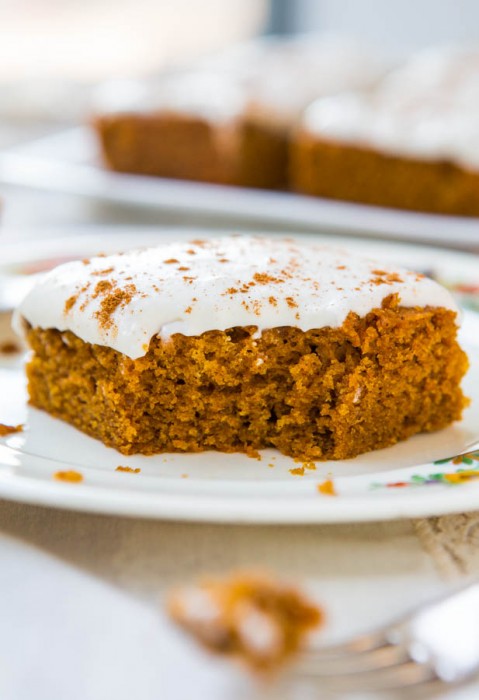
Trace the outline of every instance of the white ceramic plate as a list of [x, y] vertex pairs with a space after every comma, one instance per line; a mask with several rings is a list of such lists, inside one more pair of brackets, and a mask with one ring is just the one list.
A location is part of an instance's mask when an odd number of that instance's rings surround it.
[[206, 184], [109, 172], [100, 166], [97, 146], [91, 133], [86, 128], [76, 128], [33, 141], [0, 153], [0, 182], [43, 190], [80, 195], [98, 201], [206, 217], [258, 226], [277, 226], [284, 230], [298, 228], [362, 235], [368, 235], [462, 247], [479, 246], [479, 219], [418, 213], [342, 202], [287, 193]]
[[[305, 469], [302, 477], [289, 472], [301, 466], [273, 450], [265, 451], [259, 461], [239, 454], [229, 455], [214, 453], [126, 457], [42, 412], [27, 407], [22, 363], [20, 359], [4, 357], [0, 364], [0, 423], [11, 424], [25, 423], [25, 431], [0, 439], [0, 496], [26, 502], [98, 512], [161, 518], [226, 522], [273, 523], [309, 523], [356, 521], [431, 515], [479, 508], [479, 435], [479, 315], [471, 310], [466, 311], [460, 338], [470, 357], [471, 367], [464, 383], [465, 392], [473, 399], [462, 421], [438, 433], [417, 436], [401, 444], [342, 462], [317, 463], [315, 470]], [[341, 246], [431, 273], [459, 291], [461, 300], [473, 308], [479, 301], [479, 258], [472, 255], [407, 245], [342, 239]], [[147, 245], [161, 238], [191, 237], [192, 231], [134, 232], [105, 236], [103, 230], [94, 235], [52, 240], [37, 246], [34, 258], [29, 244], [3, 247], [0, 271], [0, 290], [2, 275], [5, 289], [12, 274], [37, 269], [47, 260], [89, 255], [100, 250], [109, 252], [139, 245]], [[55, 472], [74, 469], [85, 479], [78, 484], [60, 482], [54, 479]], [[317, 490], [326, 480], [337, 495], [325, 495]], [[118, 465], [141, 469], [137, 474], [116, 472]], [[338, 238], [320, 237], [326, 243]], [[311, 235], [298, 237], [311, 242]], [[453, 462], [449, 458], [465, 454]], [[196, 230], [193, 235], [205, 234]]]

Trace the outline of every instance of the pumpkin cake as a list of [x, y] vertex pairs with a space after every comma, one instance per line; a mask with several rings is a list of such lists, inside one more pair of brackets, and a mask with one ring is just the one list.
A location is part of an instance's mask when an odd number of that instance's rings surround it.
[[469, 363], [456, 340], [458, 310], [449, 292], [425, 276], [324, 246], [250, 236], [233, 236], [174, 243], [61, 265], [41, 278], [19, 307], [16, 318], [33, 352], [27, 367], [30, 403], [126, 454], [214, 450], [251, 453], [271, 446], [290, 456], [306, 460], [343, 459], [393, 444], [419, 432], [438, 430], [459, 419], [466, 402], [459, 385]]
[[146, 81], [133, 92], [126, 91], [123, 99], [117, 95], [110, 105], [107, 99], [98, 102], [92, 122], [104, 162], [110, 169], [122, 172], [259, 188], [283, 189], [287, 185], [289, 136], [303, 109], [318, 96], [370, 85], [383, 69], [363, 48], [348, 40], [312, 36], [289, 39], [270, 38], [251, 42], [200, 62], [194, 67], [173, 71], [154, 80]]
[[172, 591], [168, 600], [168, 611], [172, 619], [206, 649], [220, 655], [240, 659], [251, 669], [258, 672], [270, 672], [279, 670], [305, 648], [309, 634], [319, 628], [324, 620], [324, 613], [315, 603], [308, 599], [300, 589], [266, 574], [238, 571], [221, 578], [206, 578], [193, 585], [178, 588]]
[[306, 109], [292, 143], [290, 164], [292, 189], [302, 193], [335, 199], [436, 213], [479, 217], [479, 52], [474, 50], [431, 49], [420, 53], [379, 81], [373, 91], [349, 92], [319, 99]]

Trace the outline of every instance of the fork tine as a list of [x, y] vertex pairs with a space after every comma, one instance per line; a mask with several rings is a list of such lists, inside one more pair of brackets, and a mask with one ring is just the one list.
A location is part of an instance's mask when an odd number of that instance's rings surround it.
[[354, 673], [343, 675], [324, 675], [312, 674], [308, 677], [320, 685], [321, 690], [338, 693], [357, 692], [396, 691], [400, 689], [420, 689], [437, 682], [437, 677], [433, 669], [426, 665], [410, 661], [397, 666], [374, 670], [361, 673]]
[[479, 634], [477, 624], [479, 613], [479, 581], [475, 581], [426, 606], [404, 616], [393, 624], [371, 634], [358, 637], [350, 642], [322, 650], [318, 649], [302, 655], [296, 668], [295, 676], [317, 681], [322, 690], [338, 693], [364, 691], [368, 692], [387, 691], [396, 692], [401, 689], [407, 689], [415, 694], [429, 691], [434, 688], [462, 684], [479, 677]]
[[369, 651], [339, 655], [322, 655], [321, 653], [302, 655], [295, 666], [297, 673], [326, 676], [354, 674], [394, 667], [412, 660], [405, 646], [384, 644], [383, 646], [374, 648]]
[[389, 630], [385, 629], [369, 633], [360, 635], [346, 642], [321, 648], [313, 648], [307, 649], [302, 652], [302, 656], [320, 657], [326, 659], [339, 657], [344, 658], [345, 656], [368, 652], [382, 647], [388, 644]]

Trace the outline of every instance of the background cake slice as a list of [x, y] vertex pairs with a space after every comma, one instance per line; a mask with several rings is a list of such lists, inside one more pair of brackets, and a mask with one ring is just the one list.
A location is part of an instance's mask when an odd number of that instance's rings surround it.
[[423, 276], [323, 246], [300, 245], [290, 240], [238, 237], [190, 241], [65, 264], [48, 273], [24, 300], [16, 316], [23, 324], [33, 355], [27, 367], [31, 403], [127, 454], [209, 450], [254, 452], [271, 446], [298, 459], [342, 459], [392, 444], [419, 432], [437, 430], [460, 418], [465, 401], [459, 385], [468, 363], [457, 342], [457, 308], [448, 291]]
[[337, 199], [429, 212], [474, 216], [479, 216], [479, 52], [471, 50], [433, 49], [418, 54], [386, 77], [371, 91], [349, 92], [315, 101], [305, 112], [293, 143], [291, 155], [291, 187], [299, 192]]
[[143, 86], [143, 93], [122, 105], [99, 105], [93, 122], [105, 163], [113, 170], [140, 174], [264, 188], [283, 188], [287, 185], [289, 136], [303, 109], [318, 96], [372, 84], [381, 70], [377, 60], [355, 44], [345, 40], [312, 37], [295, 39], [274, 39], [252, 42], [203, 61], [193, 68], [175, 71]]

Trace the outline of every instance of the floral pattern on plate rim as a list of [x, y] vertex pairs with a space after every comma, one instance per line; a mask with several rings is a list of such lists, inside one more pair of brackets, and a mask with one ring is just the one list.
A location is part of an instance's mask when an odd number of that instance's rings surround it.
[[414, 474], [409, 479], [401, 481], [381, 483], [376, 482], [371, 484], [371, 489], [412, 487], [441, 484], [446, 485], [456, 485], [474, 480], [479, 479], [479, 450], [465, 453], [443, 459], [434, 461], [434, 465], [452, 464], [453, 465], [466, 465], [466, 467], [457, 469], [454, 471], [444, 471], [432, 473], [426, 475]]
[[479, 312], [479, 284], [471, 284], [463, 282], [449, 283], [444, 281], [437, 277], [432, 276], [436, 281], [444, 286], [452, 292], [457, 299], [461, 306], [476, 312]]

